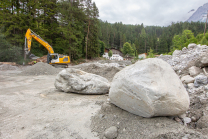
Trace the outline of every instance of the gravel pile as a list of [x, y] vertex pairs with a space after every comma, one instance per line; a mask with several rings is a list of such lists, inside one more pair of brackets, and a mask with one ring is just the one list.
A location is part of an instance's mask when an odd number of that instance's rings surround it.
[[21, 74], [22, 75], [53, 75], [58, 73], [63, 69], [58, 69], [46, 63], [38, 62], [38, 63], [32, 66], [25, 69]]
[[18, 67], [7, 64], [2, 64], [4, 65], [0, 65], [0, 70], [17, 70], [18, 68]]
[[144, 118], [130, 113], [115, 106], [115, 105], [108, 103], [110, 102], [105, 102], [97, 101], [96, 103], [97, 105], [101, 105], [101, 107], [100, 111], [95, 114], [96, 115], [91, 117], [91, 128], [92, 132], [96, 132], [101, 139], [106, 139], [104, 134], [108, 128], [113, 126], [117, 127], [118, 130], [116, 139], [189, 139], [193, 138], [202, 139], [207, 139], [207, 133], [203, 133], [206, 135], [204, 135], [201, 133], [191, 129], [189, 129], [177, 122], [171, 119], [173, 117], [166, 117]]
[[81, 64], [76, 66], [72, 66], [69, 68], [74, 68], [79, 69], [86, 72], [91, 73], [102, 76], [103, 77], [109, 80], [109, 81], [113, 81], [112, 80], [115, 74], [121, 70], [121, 68], [119, 68], [117, 63], [106, 64], [94, 63], [83, 63], [85, 64]]
[[104, 64], [108, 63], [108, 64], [112, 63], [116, 63], [120, 66], [118, 67], [125, 67], [132, 64], [132, 62], [128, 60], [117, 61], [115, 60], [101, 60], [94, 62], [97, 63]]

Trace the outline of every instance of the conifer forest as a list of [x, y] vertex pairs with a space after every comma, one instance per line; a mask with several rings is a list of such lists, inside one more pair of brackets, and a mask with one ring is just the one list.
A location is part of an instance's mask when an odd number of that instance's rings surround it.
[[[56, 53], [65, 54], [70, 56], [72, 61], [78, 59], [87, 57], [89, 59], [102, 56], [105, 48], [116, 48], [124, 52], [123, 45], [128, 42], [134, 51], [133, 55], [135, 56], [141, 53], [147, 53], [151, 50], [156, 54], [171, 54], [176, 49], [181, 49], [191, 43], [204, 44], [208, 45], [208, 33], [204, 34], [204, 29], [205, 23], [201, 22], [181, 22], [173, 23], [168, 26], [147, 26], [143, 24], [129, 25], [123, 24], [122, 22], [110, 23], [107, 21], [103, 21], [99, 19], [99, 10], [96, 5], [96, 3], [89, 0], [9, 0], [1, 0], [0, 5], [0, 61], [18, 61], [23, 59], [25, 35], [28, 28], [29, 28], [49, 43], [53, 48]], [[47, 50], [34, 40], [33, 39], [31, 53], [32, 53], [38, 56], [42, 56], [47, 54]]]

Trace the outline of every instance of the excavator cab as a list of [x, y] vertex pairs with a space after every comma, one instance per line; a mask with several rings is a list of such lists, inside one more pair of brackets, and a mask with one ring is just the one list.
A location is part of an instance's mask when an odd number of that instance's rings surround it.
[[48, 53], [47, 59], [47, 63], [50, 64], [54, 65], [59, 64], [61, 65], [60, 63], [62, 63], [62, 65], [67, 65], [69, 62], [70, 64], [70, 60], [69, 56], [63, 55], [57, 54], [59, 53], [54, 53], [52, 54]]
[[59, 54], [57, 53], [52, 53], [54, 54], [50, 54], [51, 58], [50, 64], [51, 62], [51, 64], [55, 63], [59, 63], [60, 62], [59, 59]]

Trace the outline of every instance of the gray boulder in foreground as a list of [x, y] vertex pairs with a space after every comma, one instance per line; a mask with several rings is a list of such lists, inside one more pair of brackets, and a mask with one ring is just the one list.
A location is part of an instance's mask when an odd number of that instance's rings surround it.
[[61, 71], [57, 76], [55, 82], [55, 87], [59, 90], [66, 92], [76, 93], [85, 94], [105, 94], [109, 92], [110, 85], [109, 81], [105, 78], [98, 75], [93, 74], [89, 73], [76, 69], [69, 68]]
[[115, 75], [110, 87], [109, 95], [111, 103], [112, 103], [123, 109], [132, 113], [143, 117], [164, 116], [169, 116], [180, 115], [184, 113], [188, 110], [190, 102], [188, 94], [181, 81], [174, 71], [168, 63], [160, 59], [153, 58], [148, 59], [136, 62], [135, 64], [127, 67], [122, 70]]

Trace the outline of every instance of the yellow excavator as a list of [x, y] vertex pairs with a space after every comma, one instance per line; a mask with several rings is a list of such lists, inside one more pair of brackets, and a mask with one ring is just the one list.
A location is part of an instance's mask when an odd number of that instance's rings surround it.
[[28, 29], [25, 35], [25, 49], [24, 49], [26, 54], [28, 55], [31, 49], [31, 44], [32, 38], [33, 38], [48, 50], [47, 61], [48, 64], [57, 65], [68, 65], [70, 63], [70, 59], [69, 56], [63, 55], [57, 54], [59, 53], [54, 53], [54, 51], [51, 45], [47, 44], [49, 43], [47, 42], [38, 35], [35, 33], [30, 29]]

